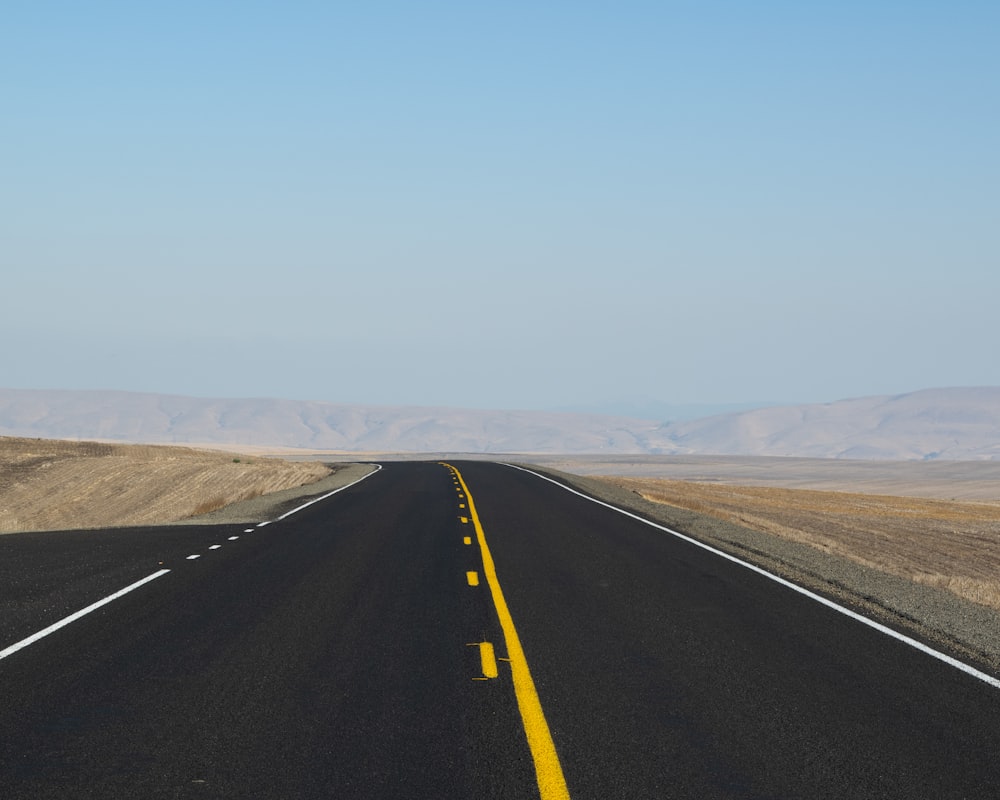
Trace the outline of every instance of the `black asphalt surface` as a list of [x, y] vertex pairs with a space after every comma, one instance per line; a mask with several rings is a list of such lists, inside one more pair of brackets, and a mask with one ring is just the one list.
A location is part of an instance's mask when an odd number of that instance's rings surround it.
[[[497, 679], [482, 680], [477, 642], [490, 641], [505, 655], [498, 617], [486, 585], [469, 586], [465, 573], [482, 568], [475, 537], [448, 470], [436, 463], [394, 463], [352, 488], [272, 525], [21, 534], [0, 537], [0, 650], [159, 569], [171, 571], [0, 661], [0, 798], [538, 798], [533, 767], [507, 666], [501, 660]], [[992, 798], [1000, 795], [1000, 691], [736, 564], [507, 466], [479, 462], [457, 462], [475, 501], [572, 798]]]

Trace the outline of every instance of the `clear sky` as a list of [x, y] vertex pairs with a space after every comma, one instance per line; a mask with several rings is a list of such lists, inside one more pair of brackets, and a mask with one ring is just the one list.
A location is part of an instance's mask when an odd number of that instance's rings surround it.
[[524, 408], [600, 406], [639, 399], [670, 403], [801, 402], [947, 386], [1000, 385], [1000, 4], [994, 1], [684, 2], [363, 2], [58, 2], [5, 3], [0, 32], [0, 386], [20, 388], [113, 389], [228, 397], [261, 396], [346, 402]]

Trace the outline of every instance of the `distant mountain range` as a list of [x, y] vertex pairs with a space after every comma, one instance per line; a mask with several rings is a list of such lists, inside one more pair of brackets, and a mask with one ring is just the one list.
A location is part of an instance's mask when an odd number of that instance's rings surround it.
[[823, 404], [768, 407], [673, 423], [618, 416], [561, 412], [497, 411], [399, 406], [377, 407], [269, 399], [216, 399], [106, 391], [59, 391], [0, 389], [0, 435], [107, 440], [151, 443], [191, 443], [233, 446], [265, 446], [355, 452], [434, 452], [568, 454], [717, 454], [879, 459], [1000, 459], [1000, 387], [928, 389], [900, 395], [858, 398]]

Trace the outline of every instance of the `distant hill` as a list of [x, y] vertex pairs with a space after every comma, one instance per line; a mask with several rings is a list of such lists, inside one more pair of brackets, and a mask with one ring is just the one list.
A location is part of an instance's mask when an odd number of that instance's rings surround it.
[[656, 422], [591, 414], [523, 411], [491, 411], [443, 408], [393, 406], [377, 407], [270, 399], [206, 399], [178, 396], [102, 391], [37, 391], [0, 389], [0, 435], [111, 440], [148, 443], [186, 443], [263, 446], [367, 452], [437, 452], [648, 453], [651, 437], [660, 425]]
[[356, 452], [420, 452], [616, 454], [718, 454], [880, 459], [1000, 459], [1000, 387], [924, 390], [902, 395], [859, 398], [824, 404], [770, 407], [669, 424], [635, 418], [563, 412], [499, 411], [398, 406], [378, 407], [268, 399], [209, 399], [123, 392], [0, 390], [0, 435], [87, 439], [153, 443], [194, 443], [239, 446], [266, 446]]
[[1000, 459], [1000, 387], [930, 389], [900, 395], [866, 397], [821, 404], [773, 407], [711, 417], [669, 426], [669, 438], [679, 452], [745, 455], [870, 459]]

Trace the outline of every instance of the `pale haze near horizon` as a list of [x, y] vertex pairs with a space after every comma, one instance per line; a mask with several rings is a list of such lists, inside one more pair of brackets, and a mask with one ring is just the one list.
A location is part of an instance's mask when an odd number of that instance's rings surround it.
[[999, 385], [995, 302], [1000, 293], [1000, 110], [998, 104], [1000, 6], [987, 2], [510, 4], [482, 9], [459, 3], [87, 3], [38, 2], [6, 9], [0, 39], [3, 124], [0, 128], [0, 253], [4, 290], [1, 385], [16, 388], [111, 389], [224, 397], [277, 397], [344, 402], [510, 408], [623, 408], [660, 403], [812, 402], [941, 386]]

